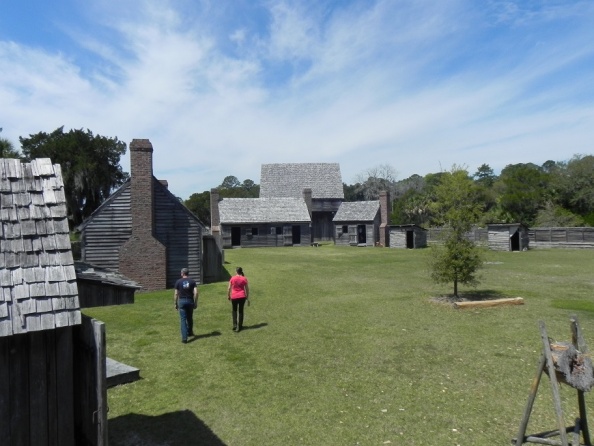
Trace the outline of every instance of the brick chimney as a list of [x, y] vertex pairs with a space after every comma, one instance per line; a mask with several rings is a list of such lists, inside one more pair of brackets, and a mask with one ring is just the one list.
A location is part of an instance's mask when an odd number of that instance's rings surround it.
[[388, 191], [381, 191], [379, 199], [380, 203], [380, 238], [379, 243], [380, 241], [381, 246], [388, 247], [389, 245], [389, 233], [390, 213], [391, 211], [390, 206], [391, 204], [390, 199], [390, 195]]
[[307, 207], [310, 217], [311, 219], [312, 217], [312, 189], [310, 188], [304, 188], [303, 191], [303, 197]]
[[119, 264], [119, 272], [138, 282], [144, 290], [161, 290], [166, 288], [166, 247], [154, 237], [154, 211], [153, 164], [152, 160], [153, 148], [151, 142], [147, 139], [134, 139], [130, 145], [131, 167], [131, 186], [130, 205], [132, 224], [132, 235], [120, 249]]
[[222, 247], [222, 238], [220, 224], [219, 201], [220, 201], [218, 189], [212, 187], [210, 195], [210, 201], [211, 233], [220, 249]]

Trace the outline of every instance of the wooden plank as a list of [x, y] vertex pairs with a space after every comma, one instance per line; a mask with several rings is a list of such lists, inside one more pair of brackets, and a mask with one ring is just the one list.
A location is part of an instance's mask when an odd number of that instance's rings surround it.
[[477, 308], [492, 307], [506, 305], [524, 305], [524, 300], [520, 296], [515, 298], [496, 299], [490, 300], [474, 301], [470, 301], [458, 302], [454, 303], [454, 308]]
[[30, 426], [29, 413], [29, 381], [28, 364], [29, 360], [28, 349], [28, 334], [15, 335], [10, 338], [9, 365], [10, 386], [9, 403], [9, 415], [8, 422], [10, 431], [11, 445], [19, 446], [30, 444], [29, 437]]
[[93, 319], [93, 338], [95, 349], [95, 355], [93, 363], [95, 371], [95, 386], [97, 402], [96, 412], [94, 412], [94, 421], [96, 425], [97, 439], [96, 445], [107, 445], [108, 439], [108, 432], [107, 409], [108, 405], [107, 398], [107, 382], [106, 359], [106, 352], [105, 348], [106, 344], [105, 323]]
[[48, 330], [46, 333], [47, 355], [46, 353], [47, 365], [47, 374], [48, 392], [47, 396], [48, 408], [48, 443], [52, 445], [59, 445], [58, 416], [59, 406], [58, 408], [57, 382], [61, 376], [60, 372], [61, 370], [57, 363], [56, 350], [56, 330]]
[[29, 333], [29, 373], [30, 403], [29, 419], [31, 444], [40, 446], [49, 444], [48, 439], [49, 424], [48, 415], [48, 390], [47, 357], [48, 352], [46, 346], [45, 337], [48, 331], [45, 331]]
[[56, 404], [58, 408], [57, 412], [58, 442], [59, 446], [75, 446], [74, 417], [74, 386], [73, 335], [72, 337], [73, 327], [65, 327], [54, 330], [55, 334], [56, 350], [57, 377], [56, 386]]
[[10, 432], [10, 423], [5, 422], [5, 420], [9, 420], [10, 408], [10, 389], [9, 372], [10, 366], [9, 343], [10, 337], [0, 337], [0, 421], [0, 438], [7, 444], [12, 444]]

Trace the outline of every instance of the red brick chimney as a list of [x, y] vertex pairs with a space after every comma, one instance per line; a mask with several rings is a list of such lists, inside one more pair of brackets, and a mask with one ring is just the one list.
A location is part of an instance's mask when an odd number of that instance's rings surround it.
[[120, 249], [119, 264], [119, 271], [126, 276], [138, 282], [144, 290], [161, 290], [166, 288], [166, 247], [154, 237], [154, 208], [153, 167], [152, 158], [153, 148], [151, 142], [147, 139], [134, 139], [130, 145], [131, 167], [131, 185], [130, 204], [132, 223], [132, 235]]
[[380, 237], [379, 241], [381, 246], [388, 247], [389, 245], [389, 234], [390, 212], [391, 212], [390, 205], [390, 195], [388, 191], [381, 191], [379, 199], [380, 203]]

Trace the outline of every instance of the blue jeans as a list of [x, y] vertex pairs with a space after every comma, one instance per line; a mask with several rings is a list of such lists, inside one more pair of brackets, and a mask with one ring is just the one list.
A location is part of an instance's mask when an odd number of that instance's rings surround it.
[[180, 298], [178, 301], [178, 308], [180, 316], [180, 324], [182, 340], [186, 341], [188, 337], [193, 331], [193, 320], [194, 302], [192, 299]]

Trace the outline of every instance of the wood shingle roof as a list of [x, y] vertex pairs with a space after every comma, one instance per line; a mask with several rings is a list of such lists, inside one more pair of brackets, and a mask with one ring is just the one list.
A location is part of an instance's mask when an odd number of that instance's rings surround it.
[[50, 159], [45, 158], [26, 163], [13, 159], [0, 159], [0, 337], [80, 324], [81, 318], [75, 269], [71, 249], [63, 180], [60, 166], [52, 164]]
[[294, 222], [310, 222], [310, 216], [305, 201], [301, 198], [224, 198], [219, 204], [220, 224], [261, 223]]
[[380, 201], [374, 201], [344, 202], [340, 206], [333, 219], [334, 222], [370, 221], [374, 220], [380, 208]]
[[287, 163], [285, 164], [263, 164], [261, 168], [260, 189], [260, 198], [287, 197], [299, 198], [303, 196], [303, 189], [311, 187], [313, 199], [344, 199], [344, 192], [339, 163]]

